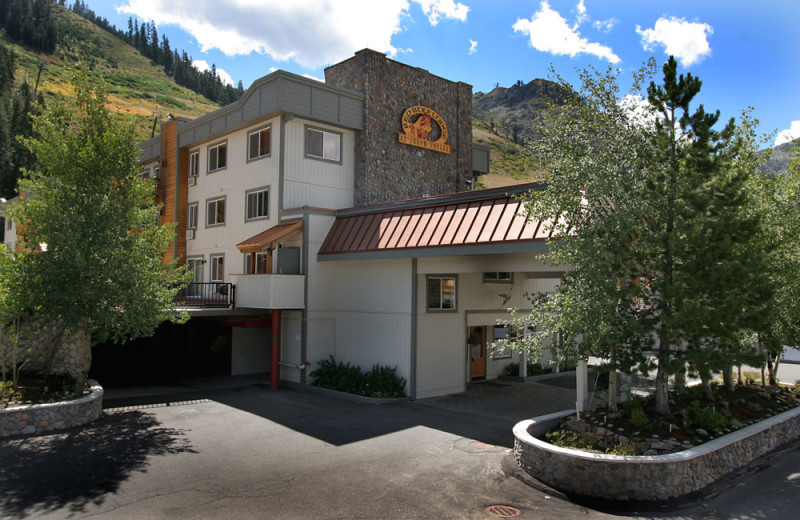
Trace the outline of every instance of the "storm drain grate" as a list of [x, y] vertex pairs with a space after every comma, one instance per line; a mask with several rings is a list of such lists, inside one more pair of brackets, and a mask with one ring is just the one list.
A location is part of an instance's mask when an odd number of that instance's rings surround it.
[[511, 518], [519, 516], [521, 513], [521, 511], [515, 507], [503, 505], [494, 505], [486, 508], [485, 512], [491, 515], [502, 518]]

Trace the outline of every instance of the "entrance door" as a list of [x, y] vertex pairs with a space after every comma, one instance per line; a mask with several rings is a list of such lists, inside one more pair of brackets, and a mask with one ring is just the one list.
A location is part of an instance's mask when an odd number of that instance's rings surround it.
[[468, 346], [471, 358], [471, 378], [473, 379], [486, 377], [486, 326], [479, 326], [477, 327], [469, 327], [468, 332]]

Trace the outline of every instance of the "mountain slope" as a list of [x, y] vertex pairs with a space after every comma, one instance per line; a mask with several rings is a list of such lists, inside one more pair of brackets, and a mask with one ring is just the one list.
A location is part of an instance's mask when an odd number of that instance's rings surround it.
[[[8, 39], [5, 34], [0, 33], [5, 44], [13, 50], [16, 56], [15, 83], [26, 81], [33, 87], [38, 82], [38, 91], [43, 93], [47, 103], [59, 95], [69, 98], [73, 95], [64, 69], [80, 61], [100, 73], [108, 84], [109, 108], [119, 114], [132, 116], [136, 121], [138, 138], [150, 138], [155, 116], [162, 120], [168, 112], [178, 116], [194, 118], [217, 109], [219, 107], [204, 97], [176, 84], [164, 73], [162, 68], [154, 65], [131, 46], [58, 4], [52, 7], [52, 16], [58, 24], [59, 36], [55, 52], [51, 54], [38, 52]], [[43, 71], [39, 78], [39, 66]]]

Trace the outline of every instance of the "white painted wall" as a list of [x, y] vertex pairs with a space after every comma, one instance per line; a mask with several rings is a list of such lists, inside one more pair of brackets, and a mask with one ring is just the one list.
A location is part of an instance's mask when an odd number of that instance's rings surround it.
[[[208, 261], [211, 254], [224, 254], [226, 282], [229, 274], [243, 272], [243, 255], [236, 249], [236, 244], [278, 223], [278, 207], [280, 148], [280, 118], [255, 123], [248, 127], [231, 133], [223, 138], [218, 138], [189, 149], [199, 151], [199, 175], [195, 186], [188, 188], [188, 203], [198, 202], [198, 226], [195, 240], [187, 240], [187, 257], [201, 256]], [[245, 221], [246, 201], [246, 191], [269, 186], [269, 219]], [[247, 162], [247, 133], [271, 124], [271, 156]], [[225, 226], [206, 227], [206, 200], [225, 195], [226, 201]], [[207, 174], [208, 147], [227, 140], [227, 168]], [[211, 271], [209, 262], [204, 270], [205, 281], [210, 281]]]
[[[530, 307], [525, 292], [552, 291], [558, 282], [558, 278], [539, 278], [540, 273], [550, 271], [557, 277], [560, 270], [542, 264], [533, 254], [511, 254], [503, 255], [422, 258], [418, 260], [417, 296], [417, 398], [425, 398], [464, 391], [470, 378], [470, 362], [467, 345], [467, 326], [487, 326], [487, 336], [491, 342], [493, 328], [498, 319], [508, 318], [507, 308], [512, 307], [523, 309]], [[426, 278], [429, 275], [457, 275], [457, 312], [427, 312], [426, 307]], [[519, 354], [513, 354], [511, 358], [492, 359], [491, 349], [487, 347], [487, 379], [496, 378], [510, 362], [519, 362]], [[513, 272], [513, 283], [483, 283], [483, 272]], [[507, 302], [503, 303], [506, 295], [510, 295]], [[527, 273], [536, 273], [535, 277]]]
[[232, 327], [232, 354], [231, 375], [237, 375], [257, 373], [269, 372], [270, 352], [270, 330], [266, 328], [254, 328]]
[[[330, 209], [348, 208], [354, 206], [354, 177], [355, 133], [351, 131], [298, 118], [295, 118], [285, 124], [286, 156], [284, 168], [284, 208], [294, 208], [306, 206]], [[342, 134], [341, 164], [305, 157], [305, 130], [307, 125], [318, 128]]]

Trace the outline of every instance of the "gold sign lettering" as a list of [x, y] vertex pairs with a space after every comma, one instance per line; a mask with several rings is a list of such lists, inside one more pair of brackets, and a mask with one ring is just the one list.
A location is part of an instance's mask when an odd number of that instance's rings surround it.
[[[407, 109], [403, 114], [401, 119], [402, 123], [403, 133], [398, 134], [398, 141], [402, 143], [444, 153], [450, 153], [450, 146], [446, 144], [448, 133], [447, 125], [438, 113], [427, 107], [423, 106], [414, 106]], [[440, 137], [434, 141], [430, 140], [430, 135], [433, 130], [432, 122], [440, 128]]]

